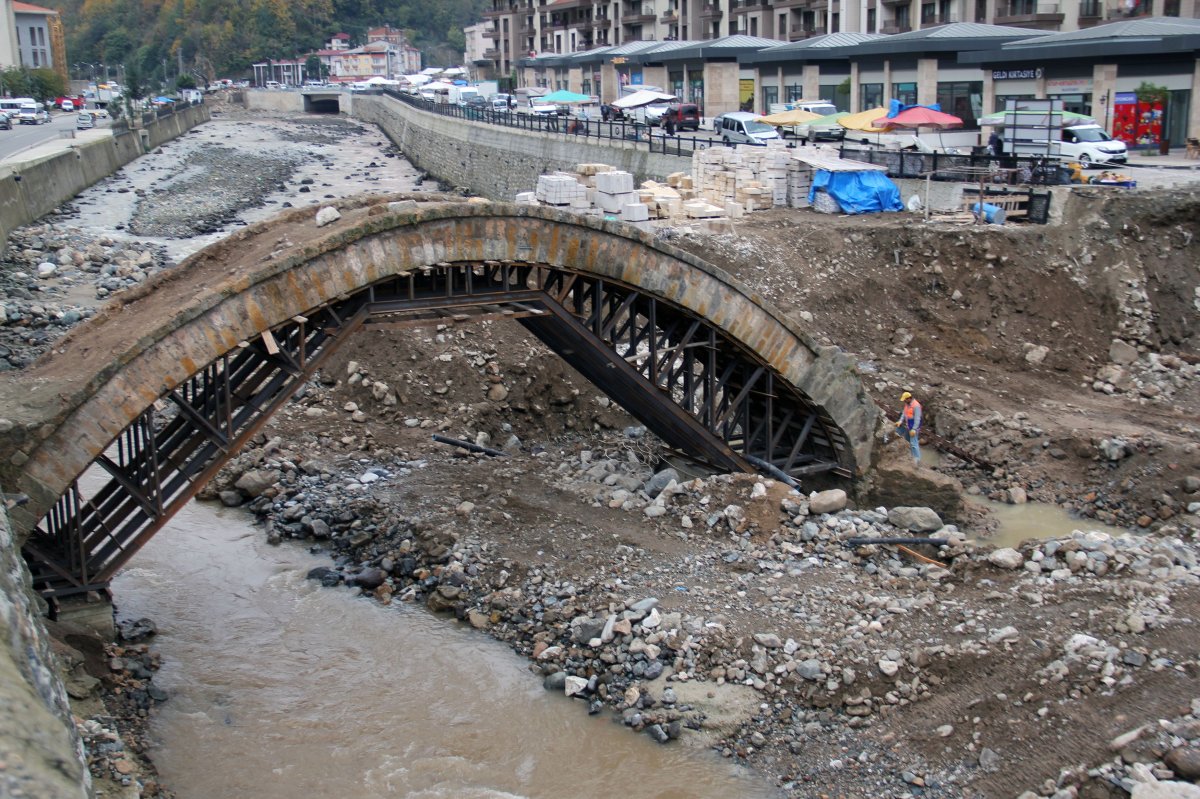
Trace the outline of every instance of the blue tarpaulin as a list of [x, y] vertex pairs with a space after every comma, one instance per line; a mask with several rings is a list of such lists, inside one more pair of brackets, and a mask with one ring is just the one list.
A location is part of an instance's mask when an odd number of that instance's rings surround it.
[[916, 107], [923, 107], [935, 111], [941, 111], [940, 104], [936, 103], [923, 105], [906, 105], [897, 100], [893, 99], [889, 101], [889, 110], [887, 114], [887, 118], [893, 118], [905, 110]]
[[871, 213], [885, 211], [899, 211], [903, 209], [898, 188], [883, 172], [870, 170], [838, 172], [817, 169], [814, 175], [808, 198], [811, 204], [817, 190], [823, 189], [836, 201], [843, 212], [847, 214]]

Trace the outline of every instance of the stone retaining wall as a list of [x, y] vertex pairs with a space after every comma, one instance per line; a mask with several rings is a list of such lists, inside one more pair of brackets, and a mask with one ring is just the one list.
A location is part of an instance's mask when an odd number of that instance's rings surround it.
[[90, 776], [85, 764], [82, 744], [76, 732], [64, 688], [53, 666], [48, 635], [41, 621], [41, 613], [29, 584], [28, 572], [15, 544], [6, 513], [0, 507], [0, 709], [0, 759], [5, 765], [0, 770], [0, 796], [24, 796], [42, 799], [85, 799], [90, 796]]
[[181, 135], [211, 117], [208, 106], [199, 105], [186, 108], [141, 128], [109, 137], [69, 143], [60, 153], [23, 162], [7, 162], [0, 171], [0, 253], [6, 247], [8, 236], [15, 229], [37, 219], [146, 152]]
[[432, 176], [453, 187], [464, 187], [474, 194], [496, 200], [513, 200], [518, 192], [534, 190], [539, 175], [556, 171], [574, 171], [578, 163], [605, 163], [634, 174], [637, 182], [648, 179], [664, 181], [668, 174], [691, 170], [691, 158], [649, 152], [645, 142], [607, 142], [585, 141], [559, 134], [526, 131], [428, 113], [383, 95], [348, 94], [344, 103], [350, 115], [363, 121], [377, 124], [409, 160]]

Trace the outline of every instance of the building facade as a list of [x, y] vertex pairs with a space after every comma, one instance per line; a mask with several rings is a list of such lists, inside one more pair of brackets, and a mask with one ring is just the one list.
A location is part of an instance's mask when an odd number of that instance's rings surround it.
[[21, 65], [16, 35], [16, 24], [13, 0], [0, 0], [0, 69], [10, 68]]
[[59, 13], [53, 10], [14, 0], [11, 4], [13, 12], [15, 39], [19, 65], [31, 68], [49, 68], [59, 73], [64, 80], [68, 80], [64, 34]]
[[951, 0], [492, 0], [492, 8], [484, 13], [485, 34], [489, 41], [485, 54], [499, 73], [510, 74], [519, 59], [546, 54], [562, 55], [637, 41], [710, 40], [735, 35], [761, 37], [783, 42], [795, 42], [831, 33], [899, 34], [951, 23], [976, 23], [1024, 28], [1044, 32], [1066, 32], [1089, 28], [1106, 22], [1147, 17], [1200, 17], [1200, 0]]

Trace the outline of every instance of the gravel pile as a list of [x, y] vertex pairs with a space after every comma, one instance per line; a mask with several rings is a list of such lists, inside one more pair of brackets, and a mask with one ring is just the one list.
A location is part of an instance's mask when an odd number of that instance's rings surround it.
[[188, 161], [188, 170], [176, 180], [167, 182], [142, 196], [128, 229], [136, 235], [163, 238], [185, 238], [217, 231], [236, 221], [243, 210], [259, 206], [268, 195], [286, 189], [285, 183], [297, 168], [298, 160], [287, 153], [258, 151], [251, 153], [241, 149], [211, 146], [192, 154]]

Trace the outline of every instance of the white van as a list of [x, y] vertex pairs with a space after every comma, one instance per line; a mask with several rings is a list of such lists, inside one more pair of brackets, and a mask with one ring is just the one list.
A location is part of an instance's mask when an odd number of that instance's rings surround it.
[[776, 128], [762, 121], [760, 116], [746, 112], [734, 112], [719, 116], [714, 122], [714, 130], [725, 143], [742, 143], [756, 145], [765, 145], [767, 140], [780, 138]]
[[1112, 139], [1099, 125], [1092, 124], [1063, 127], [1061, 135], [1060, 155], [1063, 161], [1076, 161], [1086, 168], [1094, 164], [1125, 164], [1127, 160], [1127, 148], [1124, 142]]
[[35, 125], [47, 123], [50, 121], [48, 112], [46, 111], [43, 103], [37, 102], [23, 104], [19, 109], [17, 118], [20, 124], [30, 124]]

